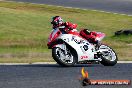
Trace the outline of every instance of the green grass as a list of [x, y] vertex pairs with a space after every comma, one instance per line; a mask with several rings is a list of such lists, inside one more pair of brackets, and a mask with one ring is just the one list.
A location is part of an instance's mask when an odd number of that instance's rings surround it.
[[[107, 13], [100, 12], [88, 10], [74, 9], [59, 7], [43, 5], [24, 3], [8, 2], [0, 1], [0, 53], [2, 56], [0, 58], [6, 62], [6, 59], [4, 55], [6, 53], [13, 54], [11, 55], [16, 55], [16, 57], [14, 56], [11, 60], [14, 58], [18, 58], [17, 54], [21, 54], [25, 55], [27, 53], [50, 53], [50, 50], [48, 50], [46, 45], [48, 36], [51, 30], [51, 26], [50, 22], [52, 17], [56, 15], [59, 15], [67, 21], [70, 21], [78, 24], [78, 30], [81, 28], [89, 28], [90, 30], [103, 32], [106, 33], [107, 37], [105, 38], [103, 42], [111, 46], [117, 53], [120, 61], [121, 60], [132, 60], [132, 53], [131, 55], [132, 49], [132, 45], [127, 45], [132, 43], [132, 37], [131, 35], [127, 36], [124, 36], [114, 37], [114, 32], [118, 30], [125, 29], [131, 29], [132, 27], [132, 17], [124, 15], [122, 15]], [[40, 61], [44, 61], [46, 58], [41, 56], [41, 60], [39, 58], [39, 62]], [[30, 58], [34, 58], [35, 57], [30, 56]], [[7, 62], [10, 62], [9, 59]], [[2, 61], [0, 60], [0, 62], [4, 62]], [[50, 54], [49, 57], [51, 57]], [[31, 60], [32, 63], [32, 59]]]

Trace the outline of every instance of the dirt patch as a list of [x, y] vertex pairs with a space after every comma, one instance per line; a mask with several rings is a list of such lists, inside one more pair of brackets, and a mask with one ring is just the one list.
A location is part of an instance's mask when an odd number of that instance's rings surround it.
[[132, 42], [131, 44], [127, 44], [127, 46], [132, 46]]

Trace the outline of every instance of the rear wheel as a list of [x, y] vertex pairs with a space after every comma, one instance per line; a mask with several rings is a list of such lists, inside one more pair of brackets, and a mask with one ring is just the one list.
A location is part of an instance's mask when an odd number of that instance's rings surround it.
[[103, 64], [105, 66], [114, 66], [117, 62], [118, 59], [116, 54], [114, 50], [108, 46], [106, 45], [102, 45], [104, 44], [100, 45], [99, 49], [106, 49], [106, 51], [102, 51], [101, 53], [101, 57], [102, 61], [100, 61], [102, 65]]
[[53, 58], [59, 65], [68, 67], [73, 66], [74, 66], [74, 65], [76, 61], [75, 62], [75, 57], [73, 53], [72, 54], [71, 50], [67, 49], [68, 50], [64, 50], [59, 47], [54, 47], [52, 50], [52, 56]]

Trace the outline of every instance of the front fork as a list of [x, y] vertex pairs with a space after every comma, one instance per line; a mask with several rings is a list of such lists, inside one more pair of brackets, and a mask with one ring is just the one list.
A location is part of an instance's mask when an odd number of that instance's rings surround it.
[[59, 45], [61, 44], [57, 45], [58, 46], [60, 47], [62, 52], [66, 59], [68, 59], [70, 57], [67, 49], [67, 46], [63, 43], [64, 44]]

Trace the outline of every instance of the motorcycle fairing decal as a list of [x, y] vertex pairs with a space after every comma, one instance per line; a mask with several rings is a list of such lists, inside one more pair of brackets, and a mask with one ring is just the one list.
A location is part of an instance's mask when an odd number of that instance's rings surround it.
[[80, 44], [84, 41], [81, 39], [77, 39], [76, 36], [72, 36], [71, 42], [72, 41], [73, 41], [77, 43], [78, 44]]
[[87, 56], [81, 56], [81, 59], [87, 59], [89, 57]]
[[[94, 49], [94, 45], [90, 44], [88, 41], [81, 38], [77, 36], [74, 38], [72, 37], [75, 37], [71, 34], [63, 34], [59, 36], [58, 39], [62, 39], [64, 41], [68, 44], [75, 49], [78, 55], [78, 61], [89, 60], [94, 60], [94, 52], [91, 50]], [[85, 59], [81, 59], [81, 56], [89, 56]], [[79, 43], [81, 39], [82, 42], [78, 44], [78, 41]], [[85, 47], [84, 49], [84, 46], [87, 46], [87, 48]]]

